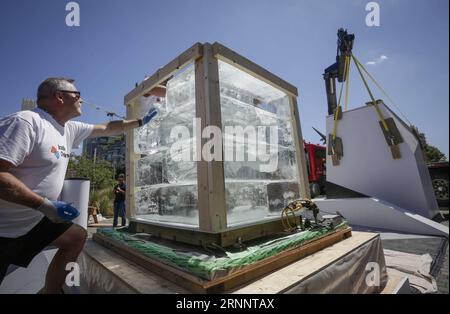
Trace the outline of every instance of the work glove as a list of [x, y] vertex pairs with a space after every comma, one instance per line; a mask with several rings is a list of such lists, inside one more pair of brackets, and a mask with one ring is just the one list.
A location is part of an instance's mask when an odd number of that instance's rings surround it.
[[51, 220], [54, 222], [58, 222], [70, 221], [74, 219], [80, 215], [79, 211], [74, 207], [70, 204], [62, 201], [51, 201], [44, 197], [44, 202], [41, 206], [36, 209], [41, 212]]
[[158, 110], [155, 108], [151, 108], [147, 114], [141, 119], [139, 119], [139, 126], [142, 126], [148, 123], [154, 118], [158, 115]]

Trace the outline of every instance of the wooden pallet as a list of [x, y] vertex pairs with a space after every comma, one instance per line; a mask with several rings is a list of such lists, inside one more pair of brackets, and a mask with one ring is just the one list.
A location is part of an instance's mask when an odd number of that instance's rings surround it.
[[141, 266], [177, 284], [194, 293], [220, 293], [227, 292], [231, 290], [270, 273], [300, 259], [323, 249], [351, 236], [351, 227], [335, 232], [286, 251], [279, 253], [273, 256], [244, 267], [241, 269], [226, 276], [216, 279], [210, 281], [199, 278], [191, 274], [147, 256], [131, 248], [119, 241], [111, 239], [96, 232], [93, 236], [93, 240]]

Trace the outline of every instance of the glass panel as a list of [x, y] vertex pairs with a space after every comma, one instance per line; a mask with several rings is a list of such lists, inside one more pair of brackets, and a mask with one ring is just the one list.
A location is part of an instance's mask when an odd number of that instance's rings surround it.
[[295, 147], [290, 109], [289, 98], [285, 93], [225, 62], [219, 61], [219, 74], [222, 128], [224, 136], [224, 168], [228, 227], [245, 223], [256, 222], [280, 215], [283, 208], [292, 200], [299, 197], [298, 177], [295, 154]]
[[[157, 119], [142, 127], [135, 130], [135, 140], [134, 147], [135, 153], [140, 154], [141, 158], [135, 163], [135, 198], [136, 218], [148, 221], [193, 226], [198, 226], [197, 187], [197, 168], [193, 158], [179, 158], [186, 155], [192, 156], [195, 145], [195, 135], [193, 121], [195, 117], [195, 82], [194, 65], [191, 64], [179, 72], [166, 83], [166, 98], [160, 98], [153, 96], [140, 98], [140, 116], [144, 115], [153, 107], [157, 108], [159, 112]], [[171, 146], [178, 138], [171, 138], [171, 132], [177, 128], [183, 128], [188, 136], [183, 141], [188, 145], [183, 145], [181, 150], [171, 150]]]

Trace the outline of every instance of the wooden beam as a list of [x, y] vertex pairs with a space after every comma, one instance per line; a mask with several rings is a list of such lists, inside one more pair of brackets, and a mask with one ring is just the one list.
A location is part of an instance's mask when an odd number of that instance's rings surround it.
[[294, 141], [296, 149], [296, 154], [297, 168], [299, 188], [300, 196], [303, 198], [311, 198], [310, 193], [308, 176], [308, 172], [307, 172], [305, 155], [303, 139], [301, 128], [297, 103], [296, 97], [289, 97], [289, 101], [291, 110], [292, 122], [292, 126]]
[[291, 96], [298, 97], [298, 92], [297, 88], [289, 83], [253, 62], [249, 60], [228, 48], [216, 42], [212, 45], [213, 49], [213, 53], [214, 57], [218, 59], [226, 62], [231, 64], [236, 67], [265, 82], [274, 87], [281, 90]]
[[[128, 219], [135, 217], [136, 213], [135, 204], [135, 174], [136, 160], [140, 158], [140, 155], [136, 154], [134, 150], [134, 130], [130, 130], [125, 133], [126, 141], [126, 182], [127, 186], [126, 195], [126, 214]], [[138, 114], [139, 100], [137, 99], [132, 102], [126, 106], [126, 113], [127, 119], [136, 119]]]
[[206, 126], [216, 126], [222, 131], [218, 64], [218, 60], [213, 57], [211, 45], [207, 43], [203, 45], [203, 57], [197, 60], [195, 64], [196, 113], [196, 117], [200, 119], [201, 123], [200, 132], [196, 136], [197, 143], [196, 150], [198, 158], [197, 165], [198, 196], [199, 218], [199, 230], [217, 233], [226, 230], [227, 226], [225, 191], [223, 157], [221, 161], [205, 161], [201, 155], [201, 150], [208, 139], [202, 139], [201, 133]]
[[[357, 251], [358, 256], [362, 258], [364, 253], [369, 251], [370, 245], [365, 250], [363, 249], [368, 243], [377, 241], [381, 242], [379, 234], [364, 232], [352, 232], [352, 236], [344, 241], [339, 242], [331, 247], [299, 260], [256, 281], [233, 291], [234, 294], [273, 294], [289, 292], [292, 288], [298, 286], [304, 281], [323, 271], [325, 272], [329, 271], [331, 265], [341, 265], [350, 260], [348, 256], [353, 252]], [[362, 269], [358, 270], [359, 278], [364, 279], [367, 273], [362, 266]], [[324, 291], [329, 291], [326, 284], [324, 284]], [[332, 281], [327, 284], [333, 285]], [[382, 253], [382, 247], [379, 252]]]
[[129, 229], [136, 233], [147, 233], [159, 238], [205, 247], [213, 243], [214, 243], [222, 247], [228, 247], [237, 243], [239, 238], [244, 242], [256, 239], [274, 234], [283, 232], [284, 228], [281, 221], [281, 218], [272, 221], [255, 223], [251, 225], [237, 226], [233, 228], [229, 228], [225, 231], [218, 233], [213, 233], [194, 228], [181, 228], [178, 226], [157, 224], [150, 221], [146, 221], [131, 219], [129, 225]]
[[177, 70], [183, 67], [189, 63], [196, 60], [202, 56], [202, 50], [203, 44], [197, 43], [191, 47], [184, 52], [165, 66], [159, 69], [151, 76], [147, 79], [142, 82], [135, 88], [129, 93], [125, 97], [125, 105], [130, 103], [138, 97], [143, 95], [149, 92], [153, 88], [157, 85], [166, 80]]

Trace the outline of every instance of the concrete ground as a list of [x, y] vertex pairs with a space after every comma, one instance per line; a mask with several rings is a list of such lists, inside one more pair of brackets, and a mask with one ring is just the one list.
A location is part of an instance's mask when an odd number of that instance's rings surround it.
[[[402, 252], [421, 255], [424, 254], [430, 254], [435, 262], [441, 248], [446, 251], [440, 254], [443, 261], [438, 273], [434, 275], [438, 289], [438, 294], [449, 294], [449, 245], [447, 241], [445, 248], [442, 247], [444, 240], [436, 237], [418, 237], [416, 238], [412, 237], [405, 239], [383, 239], [382, 242], [383, 248]], [[442, 222], [442, 225], [449, 226], [448, 215], [448, 208], [442, 208], [441, 212], [447, 220]]]
[[[424, 254], [430, 254], [434, 261], [438, 253], [438, 251], [443, 242], [443, 239], [429, 238], [418, 238], [416, 239], [404, 239], [386, 240], [382, 240], [382, 244], [384, 249], [388, 249], [402, 252], [421, 255]], [[448, 242], [445, 249], [444, 261], [436, 277], [435, 275], [438, 288], [438, 293], [449, 294], [449, 275], [448, 252]]]

